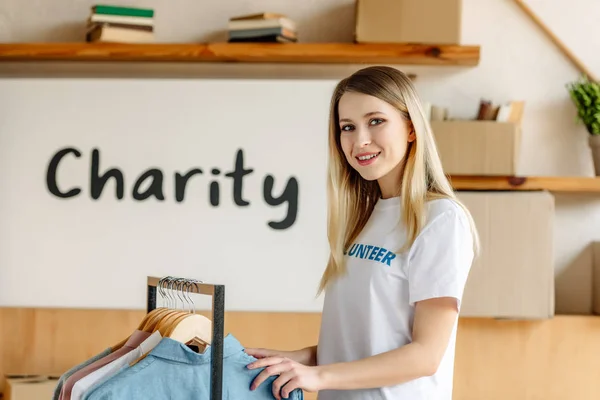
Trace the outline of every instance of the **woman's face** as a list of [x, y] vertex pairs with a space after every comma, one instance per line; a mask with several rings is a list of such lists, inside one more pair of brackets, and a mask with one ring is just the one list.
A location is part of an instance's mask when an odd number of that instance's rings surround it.
[[396, 108], [384, 101], [372, 96], [359, 93], [347, 92], [341, 98], [338, 106], [341, 147], [349, 164], [365, 179], [371, 181], [376, 179], [379, 183], [383, 194], [396, 192], [400, 184], [404, 160], [409, 142], [415, 140], [415, 134], [411, 130], [410, 125]]

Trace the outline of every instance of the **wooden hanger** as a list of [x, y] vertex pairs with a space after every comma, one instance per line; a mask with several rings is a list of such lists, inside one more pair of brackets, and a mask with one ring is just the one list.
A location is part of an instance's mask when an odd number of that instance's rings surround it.
[[[161, 307], [162, 308], [157, 308], [153, 310], [146, 314], [138, 326], [136, 330], [149, 332], [144, 329], [150, 322], [156, 320], [156, 318], [166, 312], [171, 310], [167, 308]], [[111, 352], [114, 352], [122, 348], [130, 337], [128, 337], [111, 347]]]
[[[176, 318], [181, 317], [181, 315], [187, 313], [180, 310], [165, 308], [162, 313], [158, 314], [155, 319], [151, 321], [144, 327], [146, 332], [153, 332], [159, 331], [164, 338], [164, 333], [166, 330]], [[146, 353], [139, 358], [130, 364], [131, 367], [146, 357]]]
[[[154, 310], [150, 318], [146, 318], [140, 326], [139, 329], [145, 332], [154, 332], [158, 323], [166, 317], [180, 312], [179, 310], [168, 307], [162, 307]], [[158, 287], [162, 296], [167, 298], [167, 294], [164, 290], [167, 286], [171, 290], [173, 290], [172, 285], [174, 282], [167, 277], [160, 281], [159, 282]]]
[[164, 337], [164, 333], [169, 326], [182, 316], [187, 314], [190, 312], [179, 310], [171, 310], [164, 314], [161, 318], [154, 322], [152, 328], [152, 332], [160, 331], [162, 336]]
[[151, 318], [146, 319], [145, 324], [142, 325], [140, 330], [147, 332], [153, 332], [158, 322], [168, 315], [172, 313], [178, 311], [171, 309], [164, 307], [166, 308], [161, 308], [159, 312], [155, 313]]
[[[168, 314], [167, 317], [160, 320], [154, 329], [159, 331], [163, 337], [168, 337], [186, 344], [193, 344], [199, 347], [199, 351], [205, 349], [206, 345], [210, 344], [212, 328], [212, 321], [206, 317], [195, 313], [192, 300], [188, 299], [191, 306], [190, 310], [182, 313]], [[181, 301], [185, 301], [185, 290], [180, 290], [184, 297]], [[189, 293], [189, 285], [187, 288]]]
[[189, 314], [181, 317], [168, 327], [163, 337], [167, 337], [189, 345], [194, 345], [198, 346], [200, 350], [204, 350], [211, 343], [212, 327], [212, 321], [206, 317], [199, 314]]
[[[212, 327], [212, 321], [206, 317], [195, 313], [192, 299], [187, 299], [191, 307], [190, 310], [184, 311], [173, 309], [168, 309], [155, 313], [151, 318], [147, 318], [143, 325], [143, 329], [147, 332], [159, 332], [163, 338], [167, 337], [185, 344], [198, 346], [199, 351], [203, 351], [211, 343]], [[185, 302], [185, 290], [184, 286], [179, 287], [179, 283], [187, 285], [196, 283], [183, 282], [175, 280], [169, 283], [176, 283], [184, 298], [179, 298]], [[148, 355], [144, 354], [129, 365], [133, 366]], [[187, 288], [189, 295], [189, 285]]]
[[[200, 351], [206, 350], [206, 346], [210, 345], [212, 336], [212, 321], [208, 318], [199, 314], [176, 310], [172, 313], [168, 314], [159, 321], [153, 332], [160, 331], [162, 338], [166, 337], [188, 345], [197, 345]], [[133, 366], [145, 358], [148, 354], [144, 354], [129, 365]]]
[[[157, 322], [161, 320], [166, 314], [170, 313], [175, 310], [168, 307], [160, 307], [152, 310], [146, 314], [140, 323], [137, 328], [138, 331], [153, 332], [155, 326]], [[160, 280], [158, 284], [157, 289], [163, 297], [166, 297], [166, 293], [164, 290], [166, 287], [166, 285], [171, 283], [168, 277]], [[114, 352], [122, 348], [129, 338], [129, 336], [118, 343], [111, 347], [111, 352]]]

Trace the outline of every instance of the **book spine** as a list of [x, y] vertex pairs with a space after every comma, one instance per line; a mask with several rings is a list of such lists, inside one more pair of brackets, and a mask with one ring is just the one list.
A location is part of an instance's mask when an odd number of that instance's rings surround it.
[[88, 31], [96, 29], [99, 27], [104, 28], [120, 28], [134, 30], [139, 31], [154, 32], [154, 27], [150, 25], [144, 25], [126, 24], [107, 22], [97, 22], [92, 24], [88, 25]]
[[271, 28], [282, 27], [292, 31], [296, 31], [295, 23], [291, 22], [289, 19], [283, 18], [278, 19], [256, 20], [244, 20], [228, 21], [228, 30], [243, 30], [252, 29]]
[[154, 9], [149, 9], [137, 8], [102, 5], [97, 5], [92, 8], [96, 14], [114, 15], [129, 16], [141, 17], [154, 18]]
[[153, 25], [154, 21], [154, 18], [138, 17], [127, 16], [117, 15], [94, 14], [90, 16], [89, 21], [91, 23], [102, 23], [102, 22], [127, 24], [140, 25], [147, 25], [145, 26]]
[[289, 38], [279, 35], [266, 35], [264, 36], [251, 37], [237, 38], [229, 38], [228, 41], [230, 43], [272, 43], [276, 42], [283, 43], [294, 43], [298, 40], [294, 38]]
[[233, 30], [229, 31], [229, 38], [243, 38], [261, 36], [275, 35], [279, 35], [290, 38], [294, 38], [296, 37], [295, 33], [279, 26], [274, 28], [265, 28], [242, 30]]

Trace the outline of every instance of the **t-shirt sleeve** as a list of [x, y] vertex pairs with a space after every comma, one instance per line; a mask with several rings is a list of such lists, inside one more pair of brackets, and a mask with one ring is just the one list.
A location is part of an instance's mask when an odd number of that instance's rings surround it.
[[458, 309], [460, 309], [464, 289], [473, 260], [473, 238], [466, 215], [458, 209], [451, 209], [445, 211], [436, 217], [430, 224], [425, 227], [414, 243], [409, 253], [408, 272], [409, 300], [411, 305], [423, 300], [441, 297], [452, 297], [456, 299]]

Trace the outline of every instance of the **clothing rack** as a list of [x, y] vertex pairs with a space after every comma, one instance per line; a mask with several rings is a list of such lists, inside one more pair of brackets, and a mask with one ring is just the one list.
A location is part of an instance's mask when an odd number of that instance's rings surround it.
[[152, 276], [148, 276], [147, 281], [147, 313], [157, 308], [156, 302], [157, 298], [157, 288], [167, 285], [171, 282], [189, 284], [184, 291], [187, 293], [194, 293], [212, 296], [212, 340], [210, 345], [211, 351], [210, 400], [222, 400], [223, 384], [223, 353], [224, 331], [224, 308], [225, 286], [220, 284], [210, 284], [197, 280], [170, 276], [161, 278]]

